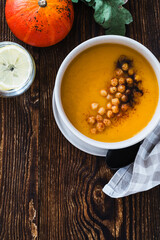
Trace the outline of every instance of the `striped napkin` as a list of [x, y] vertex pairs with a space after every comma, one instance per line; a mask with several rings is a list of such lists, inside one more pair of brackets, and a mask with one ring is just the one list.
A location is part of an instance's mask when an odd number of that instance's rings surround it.
[[145, 139], [140, 147], [134, 162], [126, 167], [119, 169], [114, 175], [108, 183], [104, 186], [103, 191], [106, 194], [113, 198], [118, 198], [123, 197], [140, 192], [148, 190], [160, 184], [160, 122], [158, 125], [152, 133]]

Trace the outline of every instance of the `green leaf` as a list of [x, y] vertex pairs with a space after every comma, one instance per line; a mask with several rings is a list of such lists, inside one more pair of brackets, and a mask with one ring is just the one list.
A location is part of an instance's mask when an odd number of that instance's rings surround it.
[[78, 0], [72, 0], [73, 3], [78, 3]]
[[85, 2], [89, 3], [93, 0], [85, 0], [84, 2], [87, 1]]
[[[126, 0], [81, 0], [81, 1], [86, 3], [86, 4], [94, 9], [94, 17], [95, 21], [99, 24], [105, 29], [105, 33], [108, 34], [125, 35], [125, 26], [126, 24], [130, 24], [133, 21], [131, 13], [126, 9], [121, 5], [123, 5], [128, 1]], [[77, 2], [79, 0], [72, 0], [73, 2]]]
[[109, 1], [111, 5], [114, 6], [121, 6], [125, 4], [128, 0], [108, 0], [108, 3]]

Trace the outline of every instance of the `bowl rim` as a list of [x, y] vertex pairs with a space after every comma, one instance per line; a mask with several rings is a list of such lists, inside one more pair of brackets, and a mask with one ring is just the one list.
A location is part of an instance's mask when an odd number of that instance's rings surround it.
[[[70, 130], [71, 132], [83, 141], [93, 146], [101, 148], [112, 149], [119, 149], [131, 146], [143, 140], [150, 133], [154, 130], [160, 120], [160, 113], [159, 115], [160, 109], [160, 64], [156, 57], [152, 53], [149, 49], [137, 41], [127, 37], [114, 35], [108, 35], [106, 36], [100, 36], [92, 38], [82, 43], [73, 49], [66, 57], [63, 61], [58, 71], [56, 78], [54, 91], [55, 93], [55, 100], [58, 111], [62, 118], [65, 124]], [[158, 82], [159, 92], [159, 97], [157, 106], [154, 114], [152, 118], [148, 124], [139, 132], [132, 137], [128, 139], [122, 141], [116, 142], [103, 142], [97, 141], [86, 136], [76, 129], [69, 120], [63, 108], [61, 98], [61, 85], [64, 74], [67, 68], [74, 58], [82, 52], [89, 48], [93, 47], [93, 46], [107, 43], [118, 44], [126, 46], [131, 48], [138, 52], [149, 62], [153, 69], [156, 76]]]

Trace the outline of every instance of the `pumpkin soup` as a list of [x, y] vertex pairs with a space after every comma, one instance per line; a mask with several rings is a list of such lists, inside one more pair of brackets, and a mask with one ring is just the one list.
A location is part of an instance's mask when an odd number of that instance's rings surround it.
[[68, 118], [75, 128], [88, 137], [98, 141], [107, 142], [113, 142], [122, 141], [132, 137], [144, 128], [151, 119], [155, 111], [158, 101], [159, 94], [158, 89], [158, 83], [156, 77], [152, 68], [145, 58], [133, 49], [117, 44], [102, 44], [88, 49], [77, 56], [68, 67], [63, 77], [61, 89], [61, 97], [64, 110]]

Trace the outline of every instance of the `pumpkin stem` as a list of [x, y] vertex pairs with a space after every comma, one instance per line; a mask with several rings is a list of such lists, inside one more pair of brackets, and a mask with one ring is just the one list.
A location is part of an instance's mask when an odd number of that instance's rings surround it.
[[45, 0], [39, 0], [38, 3], [40, 7], [46, 7], [47, 5], [47, 1]]

